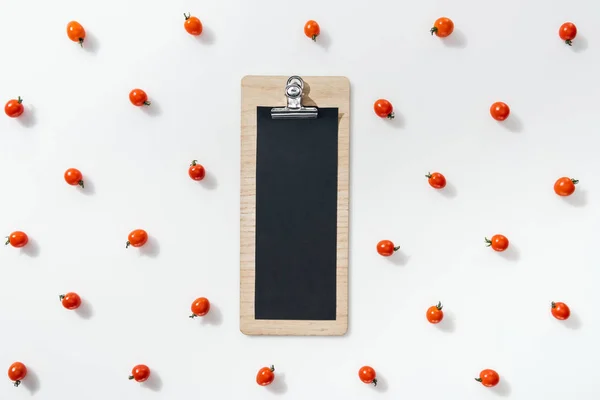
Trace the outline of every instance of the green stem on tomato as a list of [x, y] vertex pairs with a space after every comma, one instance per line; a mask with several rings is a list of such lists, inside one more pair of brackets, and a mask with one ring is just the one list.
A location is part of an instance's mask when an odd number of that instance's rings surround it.
[[389, 119], [394, 119], [395, 115], [394, 112], [392, 112], [388, 114], [387, 117]]
[[18, 95], [18, 100], [17, 100], [20, 105], [23, 101], [23, 99], [19, 96]]
[[400, 249], [400, 246], [396, 246], [394, 247], [393, 248], [394, 252]]
[[59, 294], [59, 300], [62, 301], [66, 296], [61, 294], [60, 296]]
[[575, 179], [571, 179], [571, 182], [575, 185], [579, 183], [579, 180]]
[[438, 28], [437, 27], [433, 27], [432, 29], [431, 27], [430, 33], [431, 31], [431, 35], [432, 35], [438, 31]]
[[151, 104], [151, 102], [146, 100], [143, 104], [147, 106], [150, 106]]
[[126, 243], [126, 248], [128, 248], [131, 244], [128, 240]]
[[79, 38], [79, 43], [82, 48], [83, 48], [83, 44], [84, 40], [83, 38]]
[[493, 242], [486, 237], [485, 238], [486, 246], [489, 247], [490, 247], [492, 243]]
[[84, 182], [83, 180], [79, 180], [78, 185], [80, 185], [83, 189], [84, 187]]
[[438, 305], [437, 303], [436, 307], [438, 310], [442, 310], [443, 306], [440, 301], [439, 303], [438, 301]]
[[474, 379], [478, 382], [482, 382], [482, 379], [480, 378], [476, 378]]
[[572, 46], [572, 41], [570, 40], [565, 40], [565, 43], [570, 46]]
[[318, 35], [312, 35], [312, 40], [316, 42], [316, 40]]
[[133, 380], [134, 378], [133, 374], [132, 376], [131, 374], [128, 378], [129, 380]]
[[274, 372], [275, 370], [274, 365], [271, 365], [270, 368], [271, 372]]
[[9, 245], [10, 243], [10, 239], [7, 235], [6, 239], [7, 239], [5, 243], [5, 245]]
[[187, 14], [185, 13], [183, 13], [184, 16], [187, 21], [191, 16], [191, 13], [188, 12]]

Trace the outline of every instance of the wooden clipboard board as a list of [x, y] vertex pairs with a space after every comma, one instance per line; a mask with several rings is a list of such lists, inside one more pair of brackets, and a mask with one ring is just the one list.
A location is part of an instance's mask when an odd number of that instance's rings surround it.
[[336, 261], [335, 320], [315, 320], [255, 319], [255, 272], [256, 216], [257, 124], [257, 107], [262, 106], [277, 107], [285, 104], [284, 90], [288, 76], [245, 76], [241, 83], [241, 178], [240, 221], [240, 331], [247, 335], [337, 336], [346, 334], [348, 323], [348, 257], [349, 235], [349, 153], [350, 83], [346, 77], [302, 77], [305, 85], [302, 101], [304, 106], [329, 107], [338, 107], [338, 148], [337, 188]]

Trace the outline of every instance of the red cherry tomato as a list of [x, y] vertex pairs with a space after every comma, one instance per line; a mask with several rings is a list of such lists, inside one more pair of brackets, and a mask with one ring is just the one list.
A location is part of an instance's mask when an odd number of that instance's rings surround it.
[[498, 121], [503, 121], [508, 117], [510, 113], [510, 109], [508, 105], [502, 102], [494, 102], [490, 108], [490, 113], [493, 118]]
[[308, 21], [307, 21], [304, 27], [304, 31], [305, 35], [315, 41], [320, 34], [320, 28], [319, 24], [315, 21], [314, 20], [310, 20]]
[[126, 243], [126, 247], [127, 249], [130, 245], [134, 247], [140, 247], [147, 243], [148, 237], [148, 236], [147, 232], [141, 229], [136, 229], [130, 233], [128, 237], [128, 241]]
[[7, 102], [5, 106], [5, 111], [6, 115], [12, 118], [15, 118], [20, 116], [24, 111], [24, 107], [22, 104], [23, 100], [20, 96], [16, 99], [12, 99]]
[[185, 30], [190, 34], [195, 36], [199, 36], [202, 32], [203, 31], [203, 27], [201, 22], [197, 17], [193, 16], [189, 13], [187, 15], [184, 13], [185, 20], [184, 25]]
[[392, 104], [387, 100], [383, 99], [378, 99], [374, 104], [374, 110], [376, 114], [377, 115], [382, 118], [386, 118], [393, 119], [395, 115], [394, 116], [393, 108]]
[[496, 371], [489, 369], [485, 369], [480, 372], [480, 374], [479, 378], [475, 378], [475, 380], [481, 383], [485, 386], [487, 387], [491, 387], [496, 386], [499, 382], [500, 379], [498, 374]]
[[554, 185], [554, 190], [557, 195], [562, 196], [569, 196], [574, 193], [575, 189], [575, 185], [579, 183], [578, 180], [566, 177], [562, 177], [557, 180]]
[[198, 298], [192, 303], [191, 308], [192, 314], [189, 318], [193, 318], [206, 315], [209, 312], [210, 308], [210, 304], [209, 300], [203, 297], [199, 298]]
[[552, 302], [551, 305], [551, 312], [553, 316], [557, 319], [561, 320], [565, 320], [569, 318], [570, 316], [570, 310], [568, 306], [564, 303], [560, 302]]
[[81, 300], [80, 296], [76, 293], [72, 292], [70, 292], [64, 295], [60, 295], [59, 297], [64, 308], [71, 310], [77, 309], [81, 304]]
[[426, 176], [430, 185], [430, 186], [436, 189], [441, 189], [445, 187], [446, 185], [446, 181], [445, 177], [441, 173], [435, 172], [433, 173], [428, 173]]
[[372, 384], [375, 386], [377, 386], [376, 372], [372, 367], [368, 366], [364, 366], [359, 369], [358, 375], [361, 381], [366, 384]]
[[485, 240], [488, 247], [492, 246], [492, 249], [498, 252], [500, 252], [504, 251], [508, 248], [509, 244], [509, 241], [505, 236], [498, 234], [491, 237], [493, 238], [490, 241], [486, 236]]
[[436, 20], [433, 27], [430, 29], [430, 33], [442, 38], [448, 36], [452, 33], [454, 29], [454, 25], [453, 21], [445, 17], [441, 17]]
[[130, 92], [129, 97], [130, 101], [133, 105], [137, 106], [141, 106], [145, 105], [148, 106], [152, 103], [148, 101], [148, 97], [147, 94], [142, 90], [140, 89], [134, 89]]
[[66, 182], [70, 185], [74, 185], [72, 186], [78, 185], [84, 188], [84, 183], [82, 173], [78, 170], [74, 168], [68, 168], [64, 174], [64, 178]]
[[577, 29], [575, 25], [574, 24], [570, 22], [565, 22], [567, 23], [562, 24], [560, 28], [559, 29], [559, 36], [567, 45], [571, 46], [572, 44], [572, 40], [576, 38], [577, 33]]
[[19, 362], [15, 362], [11, 364], [8, 370], [8, 376], [11, 381], [13, 381], [14, 387], [18, 387], [27, 374], [27, 368], [23, 363]]
[[266, 386], [270, 384], [274, 381], [275, 377], [274, 372], [275, 370], [273, 365], [269, 366], [271, 367], [264, 367], [259, 370], [256, 379], [257, 384], [261, 386]]
[[434, 306], [429, 307], [428, 311], [427, 309], [426, 317], [429, 322], [433, 324], [436, 324], [442, 321], [444, 315], [442, 309], [443, 307], [440, 301], [438, 304]]
[[70, 21], [67, 26], [67, 34], [70, 40], [77, 42], [83, 47], [83, 43], [86, 36], [86, 33], [84, 29], [81, 24], [75, 21]]
[[197, 164], [197, 160], [193, 160], [189, 168], [188, 173], [191, 179], [198, 181], [203, 180], [206, 174], [205, 169], [201, 164]]
[[18, 231], [16, 231], [7, 236], [7, 242], [6, 240], [5, 245], [9, 244], [16, 248], [21, 248], [25, 246], [28, 242], [28, 237], [24, 232]]
[[377, 252], [381, 255], [386, 257], [390, 256], [396, 251], [400, 249], [400, 246], [394, 246], [393, 242], [389, 240], [383, 240], [377, 243]]
[[149, 377], [150, 375], [150, 369], [146, 365], [140, 364], [141, 365], [137, 365], [132, 369], [131, 374], [129, 377], [129, 380], [134, 380], [138, 382], [142, 382], [146, 381]]

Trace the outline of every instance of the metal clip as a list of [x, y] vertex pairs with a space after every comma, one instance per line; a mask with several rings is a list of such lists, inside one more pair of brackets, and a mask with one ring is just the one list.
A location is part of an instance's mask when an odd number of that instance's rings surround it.
[[304, 82], [300, 76], [293, 76], [288, 79], [285, 90], [285, 95], [287, 99], [287, 106], [274, 108], [271, 109], [271, 115], [273, 119], [313, 119], [318, 117], [318, 109], [315, 107], [306, 107], [302, 106], [302, 99], [304, 84]]

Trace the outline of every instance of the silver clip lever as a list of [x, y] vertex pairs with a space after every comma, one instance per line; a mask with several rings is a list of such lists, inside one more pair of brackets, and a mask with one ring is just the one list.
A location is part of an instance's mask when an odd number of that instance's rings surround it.
[[300, 76], [293, 76], [288, 79], [285, 90], [285, 95], [287, 99], [287, 107], [277, 107], [271, 109], [271, 115], [273, 119], [313, 119], [318, 117], [318, 109], [315, 107], [306, 107], [302, 106], [302, 99], [304, 84], [304, 82]]

